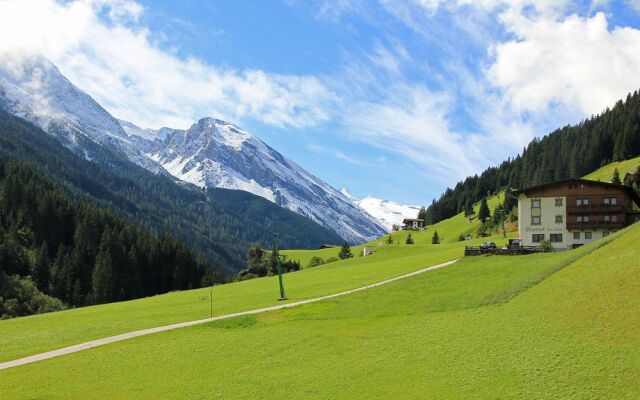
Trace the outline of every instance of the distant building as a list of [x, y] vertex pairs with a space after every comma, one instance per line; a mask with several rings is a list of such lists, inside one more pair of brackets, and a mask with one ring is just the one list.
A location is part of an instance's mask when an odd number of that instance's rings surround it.
[[514, 191], [518, 199], [518, 211], [519, 233], [523, 246], [538, 246], [542, 240], [549, 240], [554, 248], [569, 248], [585, 244], [608, 235], [622, 228], [640, 220], [640, 198], [634, 190], [627, 186], [583, 179], [569, 179]]
[[362, 255], [365, 256], [365, 257], [370, 255], [373, 254], [374, 250], [374, 247], [370, 246], [365, 246], [362, 251]]
[[404, 219], [403, 222], [403, 229], [406, 230], [420, 230], [424, 229], [424, 219]]

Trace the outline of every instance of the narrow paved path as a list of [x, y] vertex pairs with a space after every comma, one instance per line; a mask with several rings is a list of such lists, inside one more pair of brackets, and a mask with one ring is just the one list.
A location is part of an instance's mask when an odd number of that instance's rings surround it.
[[36, 362], [89, 349], [96, 347], [137, 337], [215, 321], [232, 318], [240, 316], [256, 314], [289, 308], [311, 303], [342, 296], [385, 285], [393, 282], [411, 277], [433, 270], [448, 266], [459, 260], [457, 259], [446, 262], [372, 284], [365, 286], [329, 295], [268, 307], [223, 315], [197, 320], [178, 323], [135, 331], [78, 344], [51, 351], [30, 356], [6, 362], [0, 363], [0, 370], [19, 366]]

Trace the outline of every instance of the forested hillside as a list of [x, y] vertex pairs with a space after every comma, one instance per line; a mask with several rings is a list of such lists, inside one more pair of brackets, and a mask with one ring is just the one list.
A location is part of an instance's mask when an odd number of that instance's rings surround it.
[[139, 228], [108, 211], [101, 210], [90, 204], [71, 201], [62, 190], [28, 165], [21, 162], [6, 163], [0, 159], [0, 318], [16, 316], [53, 310], [68, 306], [77, 306], [137, 298], [170, 291], [199, 287], [203, 285], [225, 281], [221, 270], [215, 271], [198, 258], [184, 245], [165, 235], [159, 238], [147, 231]]
[[612, 109], [608, 109], [601, 114], [590, 118], [574, 126], [566, 126], [555, 131], [541, 139], [533, 139], [521, 154], [504, 162], [497, 167], [492, 167], [457, 184], [453, 189], [449, 188], [428, 207], [424, 216], [429, 224], [441, 221], [463, 211], [466, 204], [472, 204], [479, 201], [489, 193], [494, 193], [506, 188], [520, 188], [572, 177], [581, 177], [612, 161], [619, 161], [640, 155], [640, 93], [636, 91], [628, 95], [625, 101], [619, 100]]
[[226, 269], [228, 274], [234, 274], [245, 266], [244, 254], [253, 242], [270, 247], [273, 230], [279, 228], [282, 247], [314, 248], [323, 243], [341, 243], [341, 239], [337, 234], [305, 218], [250, 193], [220, 189], [210, 189], [205, 192], [193, 186], [174, 182], [173, 178], [154, 174], [131, 163], [109, 149], [88, 141], [84, 147], [93, 146], [92, 161], [85, 160], [83, 155], [77, 156], [34, 125], [0, 110], [0, 155], [27, 162], [61, 185], [66, 193], [76, 199], [87, 200], [109, 209], [158, 234], [166, 233], [186, 243], [212, 265]]

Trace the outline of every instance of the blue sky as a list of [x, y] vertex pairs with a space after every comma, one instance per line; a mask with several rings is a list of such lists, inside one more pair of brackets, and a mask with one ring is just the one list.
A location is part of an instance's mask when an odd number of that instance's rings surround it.
[[367, 0], [304, 1], [298, 0], [173, 1], [92, 0], [72, 1], [41, 0], [9, 0], [1, 3], [4, 26], [18, 20], [21, 26], [11, 26], [12, 38], [1, 34], [0, 50], [17, 48], [40, 52], [52, 59], [75, 84], [93, 96], [114, 115], [145, 127], [169, 126], [183, 128], [199, 117], [214, 116], [239, 124], [334, 187], [346, 187], [357, 196], [373, 195], [405, 203], [424, 205], [461, 179], [518, 153], [530, 139], [597, 113], [640, 86], [640, 0], [605, 1], [525, 0]]

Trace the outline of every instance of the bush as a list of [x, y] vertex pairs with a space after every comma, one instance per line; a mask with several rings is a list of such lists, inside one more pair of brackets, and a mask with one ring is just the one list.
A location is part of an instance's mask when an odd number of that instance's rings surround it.
[[335, 257], [331, 257], [325, 260], [325, 264], [331, 263], [334, 262], [339, 261], [339, 258], [334, 256]]
[[322, 265], [326, 263], [325, 260], [318, 256], [315, 256], [311, 258], [307, 265], [307, 268], [312, 268], [317, 266]]
[[465, 241], [466, 239], [465, 240], [465, 235], [461, 233], [458, 238], [458, 241]]
[[541, 249], [542, 247], [543, 252], [549, 252], [553, 250], [553, 248], [550, 241], [548, 240], [542, 240], [540, 243]]

